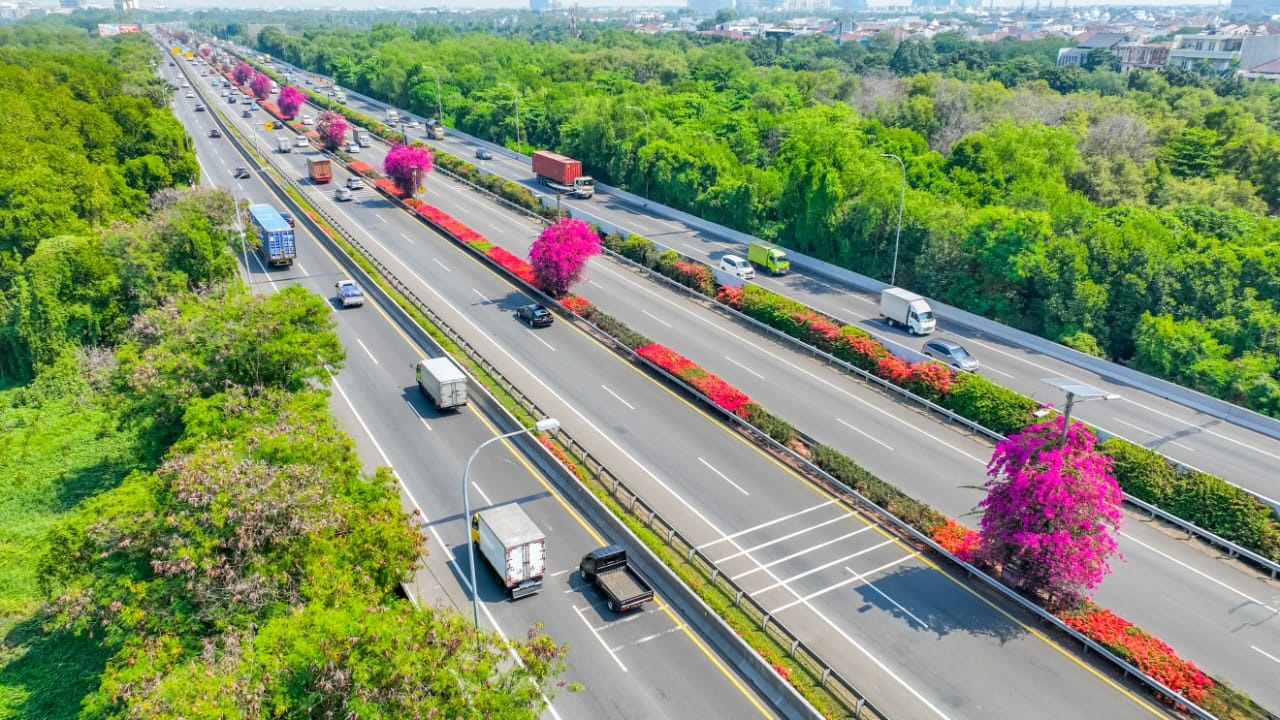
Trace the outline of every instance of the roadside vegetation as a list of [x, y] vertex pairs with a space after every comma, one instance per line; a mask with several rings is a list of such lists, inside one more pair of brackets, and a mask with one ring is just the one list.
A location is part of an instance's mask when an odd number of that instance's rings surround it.
[[739, 42], [671, 33], [652, 38], [616, 29], [585, 27], [581, 38], [502, 39], [481, 32], [377, 25], [371, 32], [314, 28], [294, 35], [269, 27], [258, 38], [241, 38], [291, 63], [335, 77], [339, 84], [429, 116], [442, 104], [447, 125], [495, 142], [516, 146], [514, 86], [519, 88], [520, 150], [553, 149], [581, 159], [597, 179], [869, 275], [887, 279], [892, 261], [901, 172], [880, 153], [895, 153], [905, 160], [908, 185], [898, 274], [901, 284], [946, 302], [1271, 415], [1280, 416], [1280, 323], [1277, 255], [1280, 157], [1280, 90], [1270, 84], [1206, 77], [1185, 71], [1119, 73], [1110, 54], [1093, 53], [1086, 67], [1055, 67], [1059, 41], [976, 43], [952, 33], [896, 45], [886, 34], [866, 45], [837, 45], [826, 37]]
[[56, 23], [0, 30], [0, 98], [7, 112], [0, 134], [14, 148], [35, 137], [39, 145], [0, 179], [0, 194], [11, 200], [0, 224], [0, 538], [0, 718], [218, 718], [230, 716], [537, 717], [564, 665], [564, 648], [535, 630], [510, 645], [450, 610], [414, 607], [398, 593], [426, 549], [420, 527], [401, 509], [398, 488], [387, 470], [364, 476], [353, 445], [328, 410], [327, 381], [344, 356], [326, 301], [297, 287], [255, 296], [237, 280], [233, 203], [224, 190], [187, 189], [196, 171], [190, 140], [167, 108], [171, 89], [152, 82], [159, 54], [147, 37], [96, 40]]

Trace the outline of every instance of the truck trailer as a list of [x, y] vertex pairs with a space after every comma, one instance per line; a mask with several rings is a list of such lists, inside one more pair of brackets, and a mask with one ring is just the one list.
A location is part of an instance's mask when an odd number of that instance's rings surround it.
[[260, 242], [260, 251], [267, 266], [291, 266], [296, 256], [294, 230], [273, 206], [263, 204], [249, 206], [249, 219], [256, 232]]
[[932, 309], [925, 298], [900, 288], [887, 288], [881, 292], [879, 314], [891, 325], [903, 327], [912, 335], [927, 335], [935, 330], [936, 322]]
[[332, 179], [332, 172], [330, 159], [324, 158], [317, 159], [310, 158], [307, 161], [308, 175], [311, 181], [315, 184], [320, 184], [329, 183]]
[[580, 198], [589, 198], [593, 196], [595, 184], [593, 178], [582, 174], [582, 165], [580, 161], [550, 151], [535, 151], [532, 156], [532, 169], [539, 183], [560, 193]]
[[536, 593], [541, 587], [546, 570], [545, 553], [545, 536], [518, 504], [509, 504], [477, 512], [471, 517], [472, 541], [500, 578], [505, 589], [516, 599]]
[[438, 410], [456, 408], [467, 404], [467, 377], [448, 356], [421, 360], [416, 364], [416, 379], [421, 392], [430, 399]]

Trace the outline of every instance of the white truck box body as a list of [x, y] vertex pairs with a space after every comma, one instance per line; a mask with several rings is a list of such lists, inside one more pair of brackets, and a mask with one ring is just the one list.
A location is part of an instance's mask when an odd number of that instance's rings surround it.
[[904, 327], [912, 334], [924, 335], [932, 332], [937, 324], [930, 306], [925, 298], [900, 288], [887, 288], [881, 292], [879, 314], [891, 324]]
[[442, 357], [422, 360], [416, 365], [416, 376], [419, 387], [432, 401], [436, 408], [441, 410], [462, 406], [467, 403], [467, 376], [450, 358]]
[[512, 592], [513, 598], [518, 598], [538, 591], [546, 571], [545, 552], [545, 536], [518, 504], [508, 504], [477, 513], [476, 535], [481, 553], [502, 579], [505, 588]]

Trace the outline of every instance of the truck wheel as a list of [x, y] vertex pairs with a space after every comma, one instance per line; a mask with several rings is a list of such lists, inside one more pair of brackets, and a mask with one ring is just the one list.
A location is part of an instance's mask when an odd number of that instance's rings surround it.
[[590, 579], [587, 572], [584, 570], [580, 570], [580, 577], [585, 581], [590, 583]]
[[612, 612], [616, 613], [620, 612], [616, 601], [612, 600], [608, 600], [608, 607]]

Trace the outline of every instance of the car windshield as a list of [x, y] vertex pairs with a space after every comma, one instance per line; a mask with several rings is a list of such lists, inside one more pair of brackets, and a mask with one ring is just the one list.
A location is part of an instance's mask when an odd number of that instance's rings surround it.
[[964, 347], [960, 346], [956, 346], [951, 349], [951, 354], [958, 360], [968, 359], [972, 357]]
[[549, 314], [549, 311], [540, 307], [532, 308], [531, 312], [535, 316], [543, 316]]

